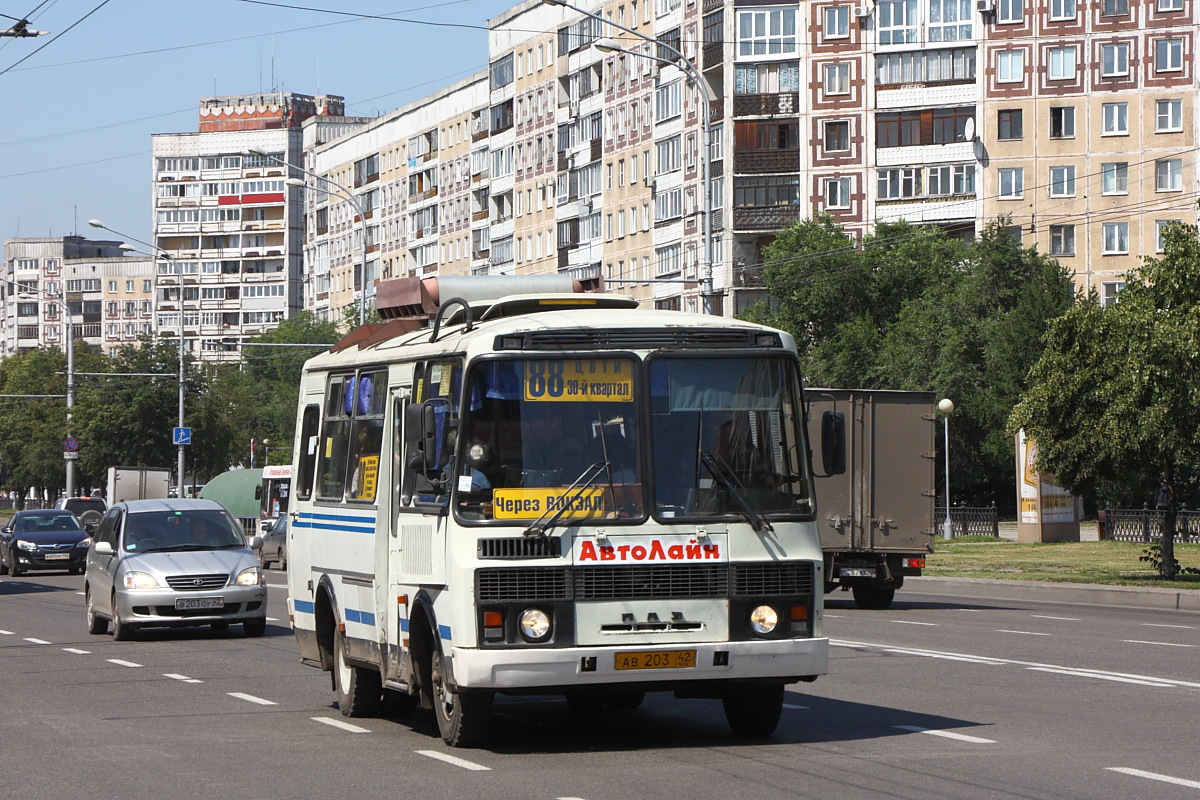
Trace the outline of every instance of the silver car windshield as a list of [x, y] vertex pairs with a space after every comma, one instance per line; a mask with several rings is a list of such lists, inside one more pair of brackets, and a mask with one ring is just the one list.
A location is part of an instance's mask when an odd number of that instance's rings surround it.
[[240, 529], [228, 514], [219, 510], [204, 510], [200, 511], [160, 511], [133, 513], [127, 515], [123, 532], [122, 548], [125, 552], [140, 553], [163, 551], [207, 550], [241, 548], [246, 546], [245, 538]]

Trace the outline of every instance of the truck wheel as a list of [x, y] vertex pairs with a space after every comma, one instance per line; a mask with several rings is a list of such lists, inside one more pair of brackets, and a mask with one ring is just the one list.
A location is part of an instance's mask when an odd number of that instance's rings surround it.
[[441, 736], [446, 743], [453, 747], [474, 747], [484, 742], [488, 732], [492, 695], [488, 692], [452, 689], [446, 679], [444, 658], [438, 646], [433, 652], [430, 670], [430, 683], [431, 699]]
[[858, 583], [852, 586], [853, 595], [856, 606], [861, 609], [872, 610], [885, 610], [891, 607], [896, 591], [895, 587], [882, 588], [866, 583]]
[[382, 692], [379, 673], [373, 670], [352, 666], [346, 662], [344, 635], [340, 629], [334, 629], [334, 679], [337, 701], [342, 714], [348, 717], [368, 717], [378, 715]]
[[723, 707], [728, 724], [735, 735], [741, 737], [765, 737], [773, 734], [781, 717], [784, 695], [784, 684], [729, 684], [723, 698]]

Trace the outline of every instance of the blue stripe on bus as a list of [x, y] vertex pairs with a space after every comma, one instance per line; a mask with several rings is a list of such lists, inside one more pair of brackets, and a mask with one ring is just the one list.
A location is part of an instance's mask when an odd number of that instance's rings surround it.
[[439, 625], [439, 637], [443, 640], [447, 641], [451, 640], [451, 629], [449, 626]]
[[315, 613], [315, 603], [312, 601], [294, 600], [293, 605], [294, 611], [298, 613], [308, 613], [310, 614]]
[[306, 528], [314, 530], [333, 531], [337, 531], [374, 534], [376, 531], [375, 525], [371, 523], [369, 527], [357, 527], [346, 525], [334, 525], [319, 523], [307, 523], [298, 520], [294, 523], [294, 527], [299, 528]]
[[404, 633], [409, 632], [410, 628], [410, 623], [409, 619], [405, 618], [401, 618], [399, 621], [400, 631]]
[[353, 622], [373, 626], [375, 623], [375, 615], [369, 612], [346, 608], [346, 618], [347, 622]]

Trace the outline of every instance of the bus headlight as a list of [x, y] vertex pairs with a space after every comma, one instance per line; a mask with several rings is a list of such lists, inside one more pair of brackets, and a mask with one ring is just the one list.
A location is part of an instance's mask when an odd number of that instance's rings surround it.
[[772, 607], [768, 605], [761, 605], [754, 608], [749, 615], [749, 620], [751, 628], [757, 635], [764, 636], [769, 635], [775, 631], [778, 625], [779, 619], [777, 611]]
[[535, 608], [523, 610], [519, 622], [519, 628], [522, 635], [526, 640], [533, 642], [544, 640], [549, 636], [551, 629], [551, 621], [549, 616], [545, 611]]

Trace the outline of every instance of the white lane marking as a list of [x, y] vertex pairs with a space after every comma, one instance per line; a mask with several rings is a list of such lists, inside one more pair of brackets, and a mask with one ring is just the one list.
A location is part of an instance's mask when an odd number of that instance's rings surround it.
[[416, 753], [432, 758], [466, 769], [476, 771], [490, 771], [491, 768], [463, 759], [436, 751], [424, 750], [417, 750]]
[[924, 626], [938, 626], [937, 623], [922, 622], [901, 620], [893, 620], [891, 621], [897, 624], [902, 624]]
[[995, 743], [995, 740], [955, 733], [949, 731], [935, 730], [915, 726], [899, 725], [901, 726], [893, 726], [897, 729], [920, 733], [971, 743], [985, 744], [986, 743]]
[[1053, 616], [1043, 615], [1030, 615], [1031, 618], [1065, 621], [1080, 621], [1080, 618], [1073, 618]]
[[238, 692], [229, 692], [228, 695], [237, 699], [241, 699], [253, 703], [261, 705], [277, 705], [275, 702], [244, 693]]
[[164, 677], [166, 677], [192, 684], [198, 684], [203, 682], [203, 681], [179, 674], [168, 673], [164, 673]]
[[806, 710], [810, 707], [799, 705], [787, 704], [783, 704], [783, 708], [787, 709], [798, 710]]
[[75, 654], [89, 654], [92, 652], [76, 648], [63, 648], [64, 651]]
[[1146, 644], [1177, 647], [1192, 648], [1196, 645], [1189, 644], [1165, 642], [1161, 642], [1138, 640], [1120, 640], [1121, 642], [1126, 643]]
[[128, 667], [133, 668], [139, 668], [143, 666], [143, 665], [137, 663], [119, 659], [107, 659], [108, 662], [116, 665]]
[[36, 638], [26, 637], [22, 640], [29, 642], [33, 644], [44, 645], [50, 644], [50, 642]]
[[1196, 781], [1178, 778], [1131, 768], [1125, 768], [1111, 767], [1105, 769], [1112, 771], [1132, 776], [1169, 783], [1195, 789], [1200, 789], [1200, 781]]
[[1050, 633], [1040, 632], [1035, 632], [1015, 630], [998, 629], [993, 632], [1025, 635], [1044, 636], [1050, 636]]
[[15, 635], [12, 631], [4, 630], [0, 630], [0, 635]]
[[1145, 623], [1138, 623], [1141, 625], [1151, 627], [1170, 628], [1192, 630], [1194, 626], [1185, 625], [1167, 624]]
[[353, 733], [370, 733], [370, 730], [339, 720], [325, 717], [312, 717], [311, 720], [337, 728]]
[[1079, 677], [1084, 677], [1155, 687], [1168, 687], [1173, 684], [1145, 679], [1132, 678], [1111, 674], [1105, 674], [1094, 672], [1061, 668], [1035, 667], [1029, 667], [1030, 670]]
[[1125, 673], [1117, 673], [1080, 667], [1074, 668], [1059, 665], [983, 656], [942, 651], [905, 649], [877, 643], [831, 639], [829, 641], [831, 646], [855, 649], [878, 649], [882, 651], [925, 656], [953, 660], [963, 660], [1017, 666], [1044, 671], [1064, 671], [1068, 674], [1103, 678], [1110, 675], [1115, 679], [1128, 679], [1147, 682], [1151, 685], [1162, 685], [1183, 688], [1200, 689], [1200, 682]]

